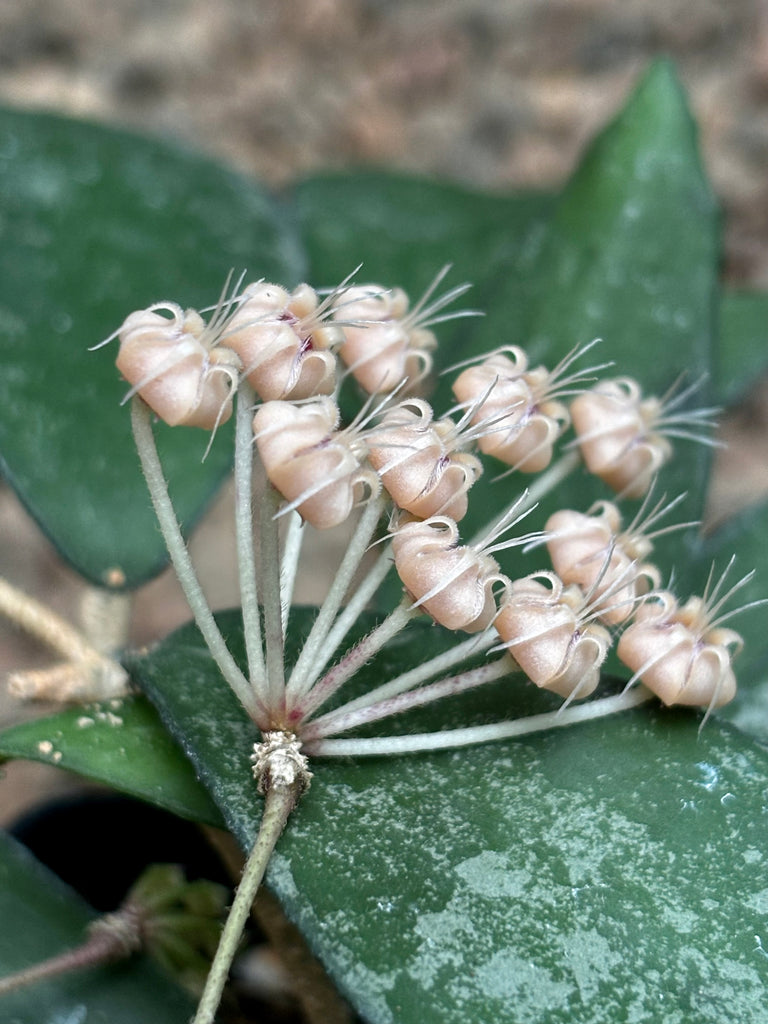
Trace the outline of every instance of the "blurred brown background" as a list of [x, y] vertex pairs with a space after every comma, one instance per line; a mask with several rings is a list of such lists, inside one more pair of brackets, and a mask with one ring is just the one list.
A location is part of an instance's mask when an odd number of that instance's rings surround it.
[[[586, 141], [610, 118], [650, 58], [663, 53], [675, 58], [700, 124], [704, 158], [725, 212], [725, 280], [734, 285], [768, 286], [768, 0], [416, 0], [76, 0], [0, 0], [0, 103], [46, 109], [156, 133], [197, 147], [277, 186], [315, 168], [371, 163], [449, 177], [483, 188], [556, 187], [567, 177]], [[7, 491], [0, 491], [0, 573], [67, 613], [79, 584], [59, 563]], [[764, 387], [730, 416], [723, 433], [737, 444], [721, 462], [712, 501], [718, 510], [768, 490], [767, 404]], [[234, 558], [227, 536], [215, 528], [227, 515], [226, 495], [196, 545], [215, 606], [235, 603]], [[143, 643], [188, 617], [171, 579], [153, 583], [141, 597], [132, 634]], [[38, 784], [61, 786], [63, 777], [39, 766], [12, 765], [0, 787], [0, 817], [8, 819]], [[46, 654], [0, 623], [0, 670], [44, 664]], [[22, 714], [0, 690], [0, 712], [6, 722]], [[308, 601], [318, 596], [310, 588], [300, 595]]]

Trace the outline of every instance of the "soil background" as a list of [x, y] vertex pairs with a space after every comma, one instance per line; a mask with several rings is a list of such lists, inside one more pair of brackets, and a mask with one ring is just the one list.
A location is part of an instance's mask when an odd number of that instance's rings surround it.
[[[650, 59], [663, 53], [675, 59], [699, 123], [704, 158], [725, 212], [724, 278], [732, 286], [768, 288], [768, 8], [767, 0], [443, 0], [101, 0], [0, 0], [0, 103], [22, 108], [40, 108], [150, 132], [195, 146], [277, 187], [312, 169], [374, 164], [451, 178], [480, 188], [557, 187], [567, 178], [587, 140], [612, 116]], [[6, 489], [0, 488], [0, 573], [65, 614], [76, 605], [79, 586]], [[722, 434], [733, 442], [727, 457], [720, 457], [712, 499], [713, 517], [768, 491], [768, 390], [764, 383], [726, 419]], [[225, 492], [196, 538], [195, 549], [214, 606], [235, 604], [234, 554], [226, 527], [231, 498]], [[36, 800], [74, 785], [65, 774], [41, 765], [12, 764], [0, 782], [0, 821], [9, 821]], [[139, 593], [131, 637], [139, 644], [157, 638], [189, 616], [168, 574]], [[0, 669], [40, 667], [47, 654], [0, 623]], [[301, 600], [315, 599], [328, 551], [313, 552]], [[0, 686], [0, 715], [6, 724], [30, 713], [7, 698]]]

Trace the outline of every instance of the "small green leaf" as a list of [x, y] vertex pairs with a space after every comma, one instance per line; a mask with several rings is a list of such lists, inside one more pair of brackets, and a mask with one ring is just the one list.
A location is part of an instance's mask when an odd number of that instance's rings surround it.
[[734, 403], [752, 387], [759, 376], [768, 371], [768, 294], [755, 292], [725, 292], [721, 298], [717, 366], [717, 372], [714, 378], [716, 400], [725, 405]]
[[23, 759], [53, 764], [147, 801], [183, 817], [219, 826], [222, 819], [207, 793], [196, 779], [191, 765], [163, 726], [152, 706], [141, 696], [122, 701], [71, 709], [0, 731], [0, 760]]
[[[712, 720], [699, 735], [699, 716], [644, 707], [615, 717], [506, 743], [431, 756], [312, 764], [316, 777], [279, 843], [267, 880], [346, 996], [371, 1024], [456, 1024], [475, 1021], [611, 1024], [621, 1020], [695, 1021], [699, 1024], [762, 1024], [765, 1018], [765, 950], [768, 946], [765, 803], [768, 786], [768, 751]], [[244, 846], [252, 842], [260, 807], [248, 760], [256, 732], [222, 681], [193, 628], [185, 627], [133, 666], [183, 743]], [[492, 689], [422, 711], [417, 728], [456, 726], [531, 704], [531, 686], [508, 679]], [[357, 684], [365, 687], [417, 662], [452, 640], [437, 628], [415, 624], [390, 652], [367, 667]], [[228, 612], [218, 620], [237, 657], [243, 659], [240, 615]], [[296, 648], [311, 616], [292, 621], [291, 648]]]
[[[115, 367], [116, 343], [96, 352], [86, 351], [117, 329], [132, 310], [166, 299], [198, 308], [216, 302], [229, 269], [294, 281], [301, 273], [302, 259], [287, 219], [260, 188], [204, 158], [156, 140], [51, 116], [1, 111], [0, 122], [0, 467], [27, 507], [75, 570], [95, 583], [115, 585], [117, 568], [131, 588], [162, 570], [167, 558], [146, 492], [130, 432], [129, 410], [119, 405], [127, 390]], [[203, 463], [208, 434], [190, 428], [159, 431], [164, 462], [181, 520], [188, 528], [197, 520], [229, 470], [231, 450], [229, 428], [223, 429]]]
[[[68, 973], [0, 998], [0, 1018], [10, 1024], [41, 1024], [47, 1022], [102, 1024], [136, 1024], [139, 1020], [156, 1024], [187, 1024], [194, 1007], [189, 998], [164, 974], [145, 958], [134, 957], [124, 963]], [[0, 972], [0, 976], [9, 975], [73, 948], [84, 941], [86, 928], [97, 916], [77, 895], [5, 833], [0, 832]]]

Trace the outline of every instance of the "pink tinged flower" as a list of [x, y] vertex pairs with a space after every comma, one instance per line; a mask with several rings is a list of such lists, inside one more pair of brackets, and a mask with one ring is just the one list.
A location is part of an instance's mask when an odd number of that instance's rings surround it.
[[391, 392], [406, 380], [410, 391], [429, 373], [432, 365], [431, 350], [436, 347], [436, 339], [432, 332], [419, 326], [412, 316], [408, 315], [409, 303], [405, 292], [398, 288], [387, 290], [375, 285], [349, 287], [342, 293], [334, 317], [344, 322], [344, 341], [339, 350], [339, 356], [365, 391], [371, 394]]
[[278, 401], [267, 402], [258, 409], [254, 418], [255, 441], [268, 478], [289, 504], [288, 508], [296, 508], [304, 520], [319, 529], [328, 529], [345, 521], [355, 505], [362, 501], [367, 493], [378, 488], [378, 481], [374, 473], [361, 465], [364, 454], [346, 432], [335, 430], [339, 422], [339, 410], [331, 398], [321, 397], [300, 406]]
[[406, 522], [397, 527], [392, 539], [395, 566], [402, 583], [417, 605], [423, 608], [435, 621], [449, 629], [474, 633], [483, 631], [492, 623], [497, 611], [494, 589], [495, 584], [507, 585], [508, 581], [499, 571], [498, 563], [488, 554], [472, 547], [459, 545], [458, 527], [452, 520], [443, 516], [436, 516], [421, 522]]
[[454, 394], [462, 405], [478, 404], [472, 420], [475, 425], [487, 424], [487, 432], [478, 436], [478, 445], [484, 453], [522, 471], [535, 472], [545, 468], [551, 461], [554, 443], [568, 424], [568, 412], [561, 403], [544, 398], [539, 394], [549, 375], [543, 367], [528, 372], [526, 354], [514, 346], [509, 351], [513, 358], [498, 352], [479, 365], [471, 367], [462, 372], [453, 385]]
[[431, 351], [436, 347], [436, 339], [430, 328], [447, 320], [480, 315], [476, 310], [459, 310], [444, 312], [445, 308], [469, 289], [469, 284], [459, 285], [434, 298], [435, 291], [450, 269], [448, 264], [439, 272], [416, 304], [411, 309], [406, 293], [400, 288], [387, 289], [379, 285], [340, 287], [336, 293], [334, 320], [343, 326], [346, 341], [339, 350], [339, 355], [359, 384], [370, 394], [387, 394], [404, 387], [404, 393], [412, 393], [432, 369]]
[[713, 609], [704, 598], [692, 597], [681, 607], [670, 592], [660, 592], [653, 602], [646, 603], [637, 612], [636, 621], [623, 632], [617, 648], [618, 657], [634, 672], [633, 682], [638, 678], [667, 705], [703, 706], [712, 709], [732, 701], [736, 691], [736, 681], [731, 665], [732, 652], [741, 650], [742, 638], [735, 631], [718, 625], [713, 619]]
[[453, 389], [458, 401], [471, 411], [472, 421], [478, 429], [478, 443], [482, 451], [521, 471], [539, 472], [548, 466], [552, 458], [554, 444], [570, 423], [569, 411], [560, 399], [579, 392], [579, 386], [587, 379], [584, 375], [602, 367], [591, 367], [576, 373], [568, 373], [573, 362], [591, 348], [593, 343], [570, 352], [551, 372], [543, 366], [529, 368], [527, 354], [517, 346], [511, 346], [492, 353], [481, 362], [464, 370], [454, 382]]
[[658, 471], [671, 457], [672, 447], [669, 441], [655, 429], [662, 415], [662, 403], [656, 398], [642, 399], [639, 386], [631, 379], [622, 378], [600, 383], [595, 388], [576, 397], [571, 404], [571, 416], [582, 456], [589, 471], [601, 479], [616, 492], [633, 499], [645, 494]]
[[482, 464], [474, 455], [455, 450], [454, 446], [460, 442], [457, 426], [449, 418], [434, 422], [430, 405], [414, 398], [385, 413], [380, 424], [370, 430], [368, 435], [369, 461], [378, 472], [384, 486], [398, 507], [424, 519], [437, 515], [444, 515], [458, 522], [467, 512], [469, 489], [482, 472]]
[[611, 645], [611, 636], [605, 628], [593, 622], [590, 606], [580, 588], [573, 585], [566, 587], [554, 573], [540, 572], [511, 583], [494, 624], [507, 650], [532, 682], [565, 698], [575, 699], [585, 697], [592, 693], [599, 682], [600, 668]]
[[336, 385], [336, 358], [333, 350], [343, 342], [342, 328], [326, 321], [331, 311], [328, 301], [320, 302], [314, 290], [304, 283], [291, 292], [279, 286], [258, 282], [246, 287], [237, 300], [237, 305], [221, 331], [221, 342], [238, 353], [242, 362], [244, 375], [263, 401], [282, 399], [301, 400], [317, 395], [332, 394]]
[[647, 493], [656, 474], [672, 455], [672, 446], [668, 438], [677, 438], [715, 446], [719, 443], [702, 431], [714, 427], [716, 408], [681, 409], [691, 394], [700, 387], [701, 381], [696, 381], [675, 395], [676, 385], [662, 398], [643, 398], [638, 384], [628, 377], [603, 382], [574, 399], [571, 405], [571, 413], [579, 447], [587, 468], [622, 496], [637, 498]]
[[[567, 584], [577, 584], [589, 597], [590, 601], [603, 600], [602, 621], [610, 625], [620, 624], [630, 617], [640, 598], [661, 582], [658, 570], [645, 560], [652, 550], [652, 540], [634, 523], [625, 531], [621, 530], [621, 516], [616, 506], [608, 502], [599, 502], [592, 513], [587, 514], [571, 510], [560, 510], [550, 517], [545, 526], [546, 544], [555, 572]], [[657, 506], [647, 521], [652, 522], [670, 506], [661, 509]]]
[[[237, 382], [239, 362], [236, 355], [228, 349], [210, 347], [210, 330], [200, 315], [194, 310], [183, 311], [177, 304], [168, 302], [155, 305], [129, 315], [118, 332], [120, 347], [116, 363], [122, 375], [132, 386], [127, 398], [137, 393], [159, 417], [171, 426], [186, 425], [212, 429], [229, 418], [232, 410], [232, 395]], [[158, 310], [167, 311], [171, 316], [162, 315]]]

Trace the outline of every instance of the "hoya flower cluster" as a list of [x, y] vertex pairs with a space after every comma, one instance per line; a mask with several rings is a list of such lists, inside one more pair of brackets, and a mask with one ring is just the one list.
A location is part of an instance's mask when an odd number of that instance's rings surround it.
[[[130, 315], [119, 330], [118, 366], [138, 404], [172, 425], [186, 424], [212, 430], [230, 417], [237, 396], [236, 475], [241, 496], [238, 523], [249, 677], [244, 679], [216, 638], [212, 617], [192, 607], [223, 672], [263, 731], [294, 731], [311, 753], [337, 752], [329, 736], [517, 671], [569, 702], [592, 694], [612, 644], [633, 677], [667, 703], [716, 707], [731, 699], [736, 688], [730, 658], [742, 641], [723, 625], [724, 579], [684, 604], [662, 588], [662, 573], [651, 561], [654, 537], [674, 527], [656, 525], [676, 503], [652, 499], [655, 475], [672, 454], [672, 438], [696, 438], [697, 428], [710, 426], [712, 410], [680, 411], [691, 389], [662, 399], [643, 396], [635, 380], [596, 378], [605, 365], [576, 369], [589, 344], [552, 367], [532, 365], [525, 350], [505, 346], [463, 366], [452, 385], [456, 405], [440, 416], [425, 398], [437, 342], [432, 326], [471, 311], [445, 312], [467, 286], [433, 297], [445, 270], [413, 308], [404, 290], [347, 282], [323, 296], [304, 283], [292, 291], [261, 281], [225, 291], [209, 318], [166, 301]], [[549, 474], [551, 488], [578, 464], [604, 481], [615, 497], [587, 510], [562, 509], [550, 517], [542, 534], [508, 535], [533, 506], [527, 492], [492, 518], [480, 537], [461, 537], [474, 483], [491, 463], [506, 474]], [[283, 679], [282, 642], [304, 524], [323, 530], [343, 523], [363, 506], [347, 554], [290, 679]], [[319, 708], [405, 624], [419, 613], [468, 636], [450, 652], [318, 717]], [[403, 602], [368, 636], [337, 657], [344, 637], [393, 564], [403, 586]], [[503, 573], [494, 554], [524, 544], [547, 549], [550, 564], [517, 580]], [[164, 503], [162, 474], [153, 461], [147, 416], [137, 411], [133, 426], [157, 509]], [[256, 457], [269, 483], [261, 512], [261, 556], [255, 559], [250, 515], [251, 469]], [[359, 564], [384, 523], [390, 543], [363, 581], [352, 587]], [[361, 410], [345, 424], [337, 401], [341, 384], [352, 376]], [[431, 681], [482, 651], [501, 653], [496, 660]], [[281, 556], [275, 522], [285, 515], [292, 520]], [[622, 501], [644, 498], [640, 511], [625, 524]], [[575, 435], [555, 462], [556, 448], [572, 425]]]

